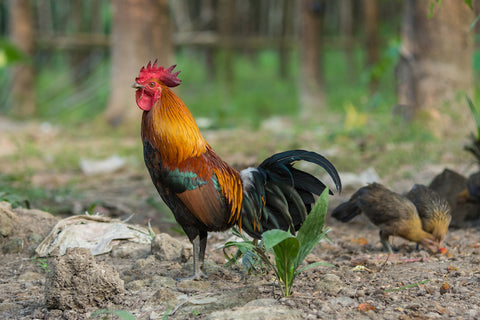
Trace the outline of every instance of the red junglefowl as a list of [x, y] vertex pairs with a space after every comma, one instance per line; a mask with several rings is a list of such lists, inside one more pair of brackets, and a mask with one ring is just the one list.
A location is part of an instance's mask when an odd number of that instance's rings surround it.
[[174, 66], [166, 69], [149, 62], [147, 66], [142, 68], [133, 86], [136, 90], [136, 103], [143, 112], [141, 133], [144, 151], [144, 159], [154, 185], [162, 198], [171, 210], [193, 245], [193, 279], [205, 276], [202, 270], [207, 240], [207, 232], [225, 230], [235, 225], [251, 236], [258, 239], [264, 231], [277, 228], [294, 232], [299, 229], [314, 203], [314, 195], [318, 195], [325, 189], [325, 185], [315, 177], [292, 166], [294, 162], [304, 160], [323, 167], [333, 180], [338, 191], [341, 191], [341, 182], [335, 167], [325, 158], [317, 153], [300, 150], [293, 150], [275, 154], [264, 161], [256, 168], [249, 168], [239, 172], [221, 159], [204, 139], [190, 112], [182, 101], [170, 88], [179, 85], [181, 81], [177, 77], [179, 72], [173, 73]]
[[412, 188], [406, 195], [406, 196], [415, 206], [422, 222], [422, 228], [427, 232], [432, 234], [436, 242], [440, 245], [448, 232], [448, 228], [452, 217], [450, 213], [451, 208], [448, 202], [435, 191], [424, 185], [415, 184]]
[[437, 252], [438, 246], [433, 235], [423, 230], [421, 220], [413, 203], [405, 197], [397, 193], [391, 191], [382, 185], [377, 183], [373, 183], [359, 189], [347, 202], [341, 204], [333, 210], [332, 215], [336, 219], [343, 222], [347, 222], [363, 212], [371, 222], [380, 228], [380, 239], [382, 244], [385, 249], [392, 253], [392, 249], [388, 241], [390, 236], [399, 236], [405, 239], [421, 244], [427, 248], [433, 253]]

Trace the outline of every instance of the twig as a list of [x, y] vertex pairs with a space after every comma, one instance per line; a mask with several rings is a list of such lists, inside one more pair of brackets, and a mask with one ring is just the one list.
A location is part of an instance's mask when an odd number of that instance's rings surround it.
[[384, 267], [388, 261], [391, 255], [391, 251], [390, 250], [385, 261], [383, 262], [378, 271], [381, 271]]

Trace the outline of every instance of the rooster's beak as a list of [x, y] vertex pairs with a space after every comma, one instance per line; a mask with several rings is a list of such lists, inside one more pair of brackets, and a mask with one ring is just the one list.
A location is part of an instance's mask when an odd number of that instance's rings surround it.
[[145, 87], [141, 85], [136, 82], [132, 85], [132, 88], [139, 89], [145, 89]]

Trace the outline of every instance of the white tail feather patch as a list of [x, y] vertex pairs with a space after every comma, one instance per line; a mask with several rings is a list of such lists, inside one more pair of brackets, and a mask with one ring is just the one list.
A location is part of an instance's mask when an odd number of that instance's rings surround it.
[[254, 181], [253, 172], [258, 172], [258, 169], [256, 168], [250, 167], [241, 171], [240, 172], [240, 177], [242, 181], [244, 190], [246, 190], [251, 189], [254, 185]]

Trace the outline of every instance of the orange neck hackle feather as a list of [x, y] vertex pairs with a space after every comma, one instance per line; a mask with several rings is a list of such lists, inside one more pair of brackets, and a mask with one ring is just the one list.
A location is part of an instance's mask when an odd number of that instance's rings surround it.
[[159, 139], [157, 146], [164, 160], [169, 164], [178, 164], [192, 157], [197, 157], [206, 152], [208, 144], [203, 138], [197, 125], [192, 115], [181, 99], [167, 86], [162, 86], [162, 92], [161, 97], [155, 104], [151, 111], [151, 113], [153, 129]]

